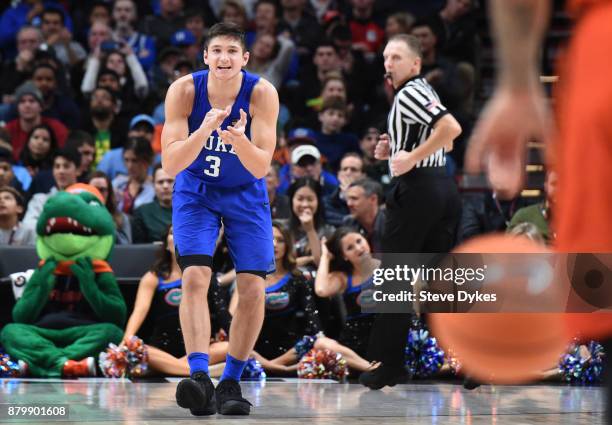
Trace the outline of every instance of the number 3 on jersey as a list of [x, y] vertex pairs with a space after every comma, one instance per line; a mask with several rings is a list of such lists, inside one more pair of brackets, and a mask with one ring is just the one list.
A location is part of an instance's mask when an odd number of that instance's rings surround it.
[[215, 177], [219, 176], [220, 171], [220, 167], [221, 159], [217, 156], [209, 155], [205, 157], [205, 161], [210, 164], [209, 168], [204, 170], [204, 174], [205, 174], [211, 177]]

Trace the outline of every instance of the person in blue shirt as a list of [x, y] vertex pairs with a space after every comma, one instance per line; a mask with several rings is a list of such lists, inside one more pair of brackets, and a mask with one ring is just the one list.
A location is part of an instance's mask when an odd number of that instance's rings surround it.
[[[278, 92], [269, 82], [242, 69], [248, 62], [243, 30], [233, 24], [219, 23], [210, 28], [208, 43], [204, 50], [204, 60], [209, 68], [182, 77], [172, 83], [165, 98], [166, 120], [162, 134], [162, 163], [165, 171], [176, 178], [173, 197], [173, 223], [177, 260], [183, 272], [183, 296], [180, 307], [180, 317], [191, 376], [178, 384], [176, 395], [178, 405], [188, 409], [195, 415], [210, 415], [217, 412], [228, 415], [249, 415], [251, 404], [242, 397], [239, 380], [263, 323], [265, 292], [265, 276], [274, 270], [274, 256], [271, 215], [265, 177], [270, 167], [276, 141], [276, 125], [279, 109]], [[210, 324], [206, 296], [211, 278], [212, 258], [222, 222], [236, 272], [239, 301], [229, 334], [229, 349], [223, 374], [216, 390], [208, 375]]]
[[73, 27], [71, 18], [60, 5], [53, 1], [29, 0], [21, 0], [13, 4], [8, 8], [4, 12], [0, 18], [0, 48], [8, 58], [14, 57], [16, 53], [16, 35], [21, 27], [29, 23], [34, 25], [38, 25], [37, 18], [46, 8], [53, 8], [60, 9], [64, 15], [65, 25], [68, 30], [72, 31]]

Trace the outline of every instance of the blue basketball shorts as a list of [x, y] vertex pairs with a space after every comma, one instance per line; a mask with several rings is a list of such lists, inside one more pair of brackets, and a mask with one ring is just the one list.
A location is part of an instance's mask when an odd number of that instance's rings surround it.
[[237, 273], [252, 273], [264, 277], [275, 270], [271, 214], [265, 179], [261, 179], [241, 186], [233, 187], [221, 187], [209, 184], [182, 171], [177, 177], [173, 193], [173, 214], [172, 218], [175, 249], [177, 254], [177, 260], [182, 270], [191, 265], [211, 267], [216, 243], [222, 222], [231, 258]]

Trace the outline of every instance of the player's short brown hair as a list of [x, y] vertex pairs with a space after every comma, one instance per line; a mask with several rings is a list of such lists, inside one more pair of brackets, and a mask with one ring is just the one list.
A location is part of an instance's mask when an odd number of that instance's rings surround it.
[[209, 45], [210, 41], [216, 37], [228, 37], [237, 40], [241, 45], [243, 51], [246, 51], [245, 33], [238, 25], [231, 23], [220, 22], [212, 26], [209, 30], [205, 45], [204, 50], [207, 50]]

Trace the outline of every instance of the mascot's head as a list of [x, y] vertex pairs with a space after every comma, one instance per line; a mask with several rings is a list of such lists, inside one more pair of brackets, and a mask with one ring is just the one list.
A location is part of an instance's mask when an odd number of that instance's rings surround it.
[[42, 260], [52, 257], [59, 261], [74, 260], [79, 257], [88, 256], [93, 259], [104, 260], [110, 255], [114, 242], [115, 225], [112, 217], [104, 205], [104, 200], [100, 192], [94, 186], [78, 183], [68, 187], [65, 191], [59, 192], [47, 201], [39, 218], [36, 229], [38, 235], [37, 242], [37, 253]]

